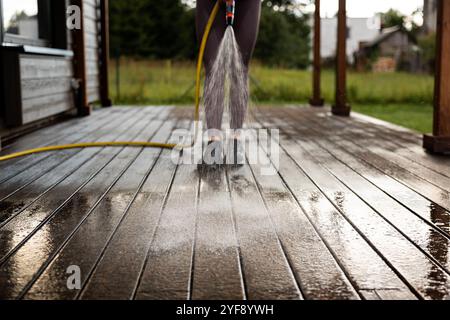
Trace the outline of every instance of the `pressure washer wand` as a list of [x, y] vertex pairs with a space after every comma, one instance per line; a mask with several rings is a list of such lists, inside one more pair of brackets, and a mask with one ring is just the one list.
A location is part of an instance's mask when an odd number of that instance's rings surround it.
[[235, 0], [226, 0], [226, 20], [227, 26], [233, 26], [234, 22], [235, 14]]

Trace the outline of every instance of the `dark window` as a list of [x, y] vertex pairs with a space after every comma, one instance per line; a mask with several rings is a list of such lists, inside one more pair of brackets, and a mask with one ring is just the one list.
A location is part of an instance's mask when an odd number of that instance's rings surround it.
[[2, 3], [2, 9], [3, 33], [4, 31], [3, 41], [9, 43], [43, 46], [51, 47], [51, 29], [50, 4], [50, 0], [0, 0]]

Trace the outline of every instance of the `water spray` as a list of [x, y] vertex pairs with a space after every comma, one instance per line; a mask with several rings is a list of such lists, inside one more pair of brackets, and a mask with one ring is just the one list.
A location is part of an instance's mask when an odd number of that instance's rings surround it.
[[208, 75], [208, 80], [205, 87], [204, 98], [206, 120], [208, 128], [219, 129], [222, 127], [223, 114], [226, 109], [229, 112], [231, 129], [238, 129], [242, 128], [246, 113], [248, 101], [248, 88], [246, 72], [239, 46], [235, 34], [235, 18], [236, 0], [225, 0], [224, 5], [225, 8], [226, 28], [224, 35], [218, 50], [216, 58]]

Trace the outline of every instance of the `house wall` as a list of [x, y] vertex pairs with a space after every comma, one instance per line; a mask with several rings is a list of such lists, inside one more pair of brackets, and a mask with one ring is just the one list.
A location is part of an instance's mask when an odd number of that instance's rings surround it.
[[[2, 78], [1, 75], [4, 73], [2, 63], [0, 63], [0, 133], [5, 126], [4, 120], [5, 116], [5, 112], [4, 95], [4, 90], [2, 82]], [[0, 42], [3, 42], [3, 22], [1, 18], [0, 19]], [[0, 62], [3, 60], [3, 54], [1, 49], [0, 52]], [[2, 4], [0, 0], [0, 14], [2, 14]], [[0, 134], [0, 149], [1, 147], [1, 132]]]
[[384, 41], [379, 44], [380, 56], [385, 56], [392, 57], [396, 59], [399, 59], [402, 53], [408, 51], [410, 47], [410, 42], [408, 37], [405, 33], [401, 32], [397, 32], [391, 36]]
[[[374, 70], [381, 70], [386, 69], [390, 71], [401, 70], [411, 72], [418, 72], [420, 69], [420, 57], [418, 52], [415, 48], [414, 44], [410, 39], [408, 35], [404, 32], [397, 31], [381, 42], [377, 45], [378, 49], [379, 59], [374, 66]], [[389, 68], [380, 67], [380, 65], [387, 65], [391, 62], [391, 67]]]
[[[63, 114], [71, 113], [76, 110], [77, 101], [73, 90], [74, 74], [73, 38], [72, 32], [65, 27], [66, 17], [64, 3], [61, 8], [61, 0], [51, 0], [58, 3], [60, 10], [51, 18], [57, 20], [58, 29], [54, 31], [59, 34], [58, 39], [64, 39], [58, 42], [59, 48], [28, 47], [22, 46], [12, 47], [0, 47], [0, 54], [1, 59], [0, 73], [1, 89], [4, 93], [0, 109], [0, 136], [6, 136], [34, 125], [38, 126], [42, 122]], [[100, 100], [100, 75], [101, 21], [100, 0], [83, 0], [83, 16], [85, 40], [86, 74], [87, 96], [89, 104]], [[65, 0], [65, 6], [70, 4], [71, 0]]]
[[25, 54], [19, 54], [19, 70], [21, 77], [22, 118], [22, 124], [26, 124], [63, 112], [69, 111], [75, 108], [74, 98], [71, 84], [73, 76], [72, 58]]
[[[0, 130], [3, 126], [4, 128], [4, 112], [5, 107], [4, 103], [0, 103]], [[0, 102], [4, 101], [4, 95], [3, 86], [0, 77]], [[0, 75], [3, 74], [3, 68], [1, 62], [0, 65]], [[2, 61], [2, 53], [0, 49], [0, 61]]]
[[[348, 18], [347, 21], [348, 32], [347, 47], [347, 52], [348, 60], [353, 63], [354, 59], [353, 55], [359, 48], [359, 43], [371, 41], [380, 33], [380, 26], [375, 23], [372, 18]], [[337, 18], [322, 18], [321, 21], [322, 25], [321, 34], [321, 53], [323, 58], [332, 58], [336, 55], [337, 33]]]
[[100, 53], [101, 47], [99, 39], [101, 34], [100, 14], [100, 0], [84, 0], [84, 11], [85, 43], [86, 68], [87, 94], [88, 102], [95, 102], [100, 100]]

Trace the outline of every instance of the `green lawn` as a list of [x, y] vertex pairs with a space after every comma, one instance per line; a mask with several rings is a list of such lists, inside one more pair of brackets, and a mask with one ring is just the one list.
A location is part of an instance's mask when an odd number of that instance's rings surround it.
[[[348, 76], [348, 95], [354, 110], [369, 115], [422, 132], [430, 132], [432, 124], [433, 77], [426, 75], [415, 75], [403, 73], [383, 74], [361, 73], [354, 73], [350, 72]], [[116, 69], [114, 63], [111, 64], [111, 95], [117, 104], [191, 104], [194, 99], [193, 85], [195, 80], [195, 69], [193, 63], [178, 63], [155, 61], [122, 59], [120, 70], [120, 96], [117, 95], [116, 84]], [[311, 95], [311, 76], [310, 71], [277, 69], [269, 68], [258, 65], [253, 65], [251, 71], [251, 95], [254, 103], [272, 104], [276, 105], [290, 103], [306, 104]], [[330, 71], [324, 71], [322, 79], [323, 96], [328, 103], [332, 103], [334, 94], [334, 74]]]
[[387, 121], [405, 127], [415, 130], [422, 133], [428, 133], [432, 132], [433, 118], [433, 109], [431, 105], [409, 104], [356, 104], [352, 106], [354, 111]]

